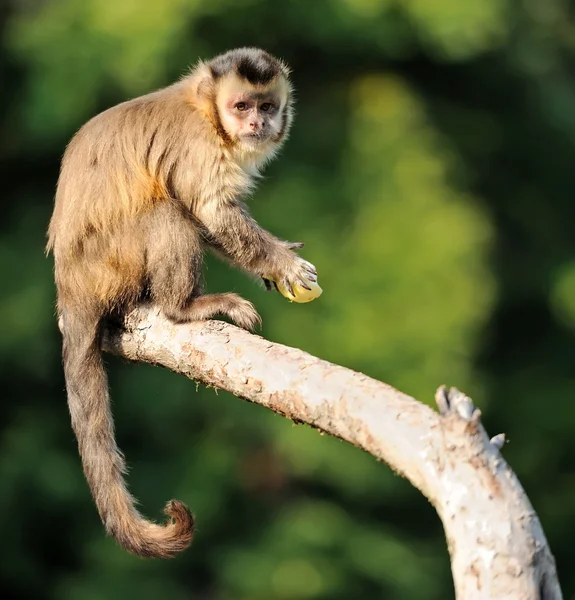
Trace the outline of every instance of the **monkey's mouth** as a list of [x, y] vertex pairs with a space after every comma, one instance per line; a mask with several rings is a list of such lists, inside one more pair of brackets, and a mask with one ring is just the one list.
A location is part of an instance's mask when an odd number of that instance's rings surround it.
[[248, 141], [254, 143], [260, 143], [266, 141], [270, 138], [270, 134], [266, 132], [250, 132], [243, 135], [242, 137], [244, 141]]

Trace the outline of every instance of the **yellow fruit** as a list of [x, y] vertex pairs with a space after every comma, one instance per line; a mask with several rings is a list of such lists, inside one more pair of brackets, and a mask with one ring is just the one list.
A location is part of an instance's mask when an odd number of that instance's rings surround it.
[[[312, 289], [308, 290], [301, 286], [296, 284], [292, 284], [294, 295], [291, 294], [287, 287], [286, 287], [281, 283], [276, 283], [277, 287], [281, 294], [289, 300], [298, 303], [307, 303], [319, 297], [322, 293], [322, 288], [315, 282], [305, 279], [305, 284]], [[270, 277], [264, 276], [268, 280], [273, 281]]]
[[310, 291], [299, 285], [293, 284], [292, 287], [294, 294], [293, 296], [288, 289], [281, 284], [277, 284], [280, 293], [291, 301], [298, 303], [307, 303], [319, 297], [322, 293], [322, 288], [316, 283], [306, 280], [306, 284], [312, 289]]

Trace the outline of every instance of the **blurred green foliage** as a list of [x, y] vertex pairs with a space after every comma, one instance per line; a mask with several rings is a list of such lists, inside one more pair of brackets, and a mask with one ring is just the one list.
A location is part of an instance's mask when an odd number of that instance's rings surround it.
[[468, 392], [482, 409], [489, 433], [508, 432], [505, 455], [520, 477], [541, 518], [556, 557], [566, 598], [575, 598], [575, 576], [569, 567], [575, 523], [575, 250], [572, 175], [575, 158], [575, 7], [569, 0], [456, 2], [452, 0], [294, 0], [278, 3], [262, 0], [168, 0], [146, 3], [133, 0], [1, 0], [0, 5], [0, 161], [4, 209], [0, 223], [0, 380], [4, 411], [0, 436], [0, 590], [5, 597], [60, 600], [189, 599], [229, 600], [391, 598], [431, 600], [453, 597], [448, 558], [439, 520], [427, 502], [385, 466], [353, 448], [222, 393], [204, 389], [167, 371], [109, 359], [118, 437], [131, 466], [130, 483], [146, 514], [157, 519], [164, 501], [173, 496], [188, 502], [198, 517], [198, 534], [191, 549], [173, 561], [142, 561], [124, 553], [104, 536], [82, 475], [65, 403], [50, 260], [42, 254], [60, 156], [73, 131], [98, 110], [173, 81], [198, 60], [238, 45], [260, 45], [286, 59], [294, 69], [298, 114], [291, 139], [253, 198], [252, 209], [261, 224], [283, 237], [307, 242], [303, 255], [317, 265], [324, 296], [310, 305], [292, 305], [214, 259], [208, 259], [207, 280], [211, 291], [236, 290], [255, 302], [264, 317], [263, 336], [378, 377], [428, 403], [441, 382]]

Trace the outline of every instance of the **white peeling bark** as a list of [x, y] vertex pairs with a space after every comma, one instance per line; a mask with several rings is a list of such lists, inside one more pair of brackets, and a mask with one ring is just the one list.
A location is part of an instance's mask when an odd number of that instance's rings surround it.
[[501, 455], [502, 435], [489, 440], [470, 399], [456, 390], [439, 389], [436, 395], [439, 413], [388, 385], [351, 370], [319, 359], [300, 350], [273, 343], [220, 321], [174, 325], [150, 307], [141, 307], [127, 316], [123, 327], [107, 330], [103, 343], [104, 349], [130, 360], [155, 364], [262, 405], [295, 421], [302, 422], [340, 438], [383, 460], [404, 476], [429, 499], [442, 519], [451, 558], [456, 596], [461, 600], [507, 599], [520, 600], [558, 600], [562, 598], [553, 557], [536, 514], [518, 480]]

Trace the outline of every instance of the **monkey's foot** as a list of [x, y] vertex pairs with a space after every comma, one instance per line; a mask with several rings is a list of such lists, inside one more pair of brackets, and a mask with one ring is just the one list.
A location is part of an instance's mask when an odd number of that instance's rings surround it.
[[164, 308], [164, 312], [168, 318], [176, 322], [202, 321], [214, 318], [219, 315], [226, 316], [238, 326], [251, 331], [257, 325], [261, 325], [261, 318], [252, 303], [233, 293], [223, 293], [202, 295], [194, 298], [183, 308]]

